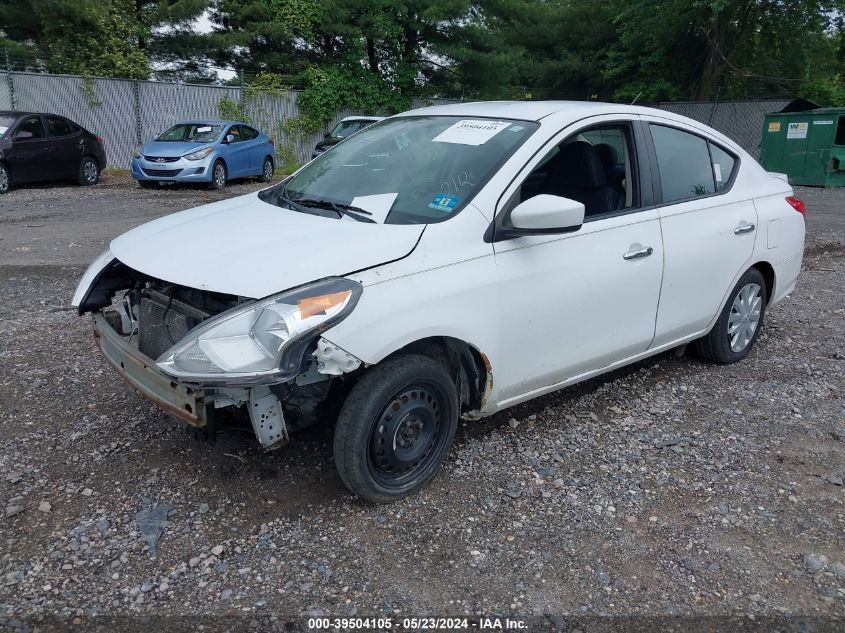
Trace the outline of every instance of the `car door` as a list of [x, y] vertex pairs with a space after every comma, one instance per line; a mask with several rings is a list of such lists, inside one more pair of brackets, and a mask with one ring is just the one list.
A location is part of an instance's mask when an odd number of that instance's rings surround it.
[[240, 126], [236, 125], [232, 125], [226, 133], [227, 137], [230, 135], [235, 138], [225, 145], [225, 158], [227, 165], [229, 178], [241, 177], [247, 175], [250, 169], [250, 160], [249, 145], [244, 140], [241, 134]]
[[253, 128], [245, 125], [239, 126], [242, 141], [249, 151], [249, 167], [248, 174], [253, 175], [260, 174], [262, 170], [264, 154], [263, 149], [263, 145], [259, 139], [259, 132]]
[[53, 116], [45, 116], [46, 130], [52, 146], [54, 164], [58, 173], [63, 177], [77, 177], [84, 145], [80, 128], [75, 132], [70, 123], [61, 117]]
[[47, 137], [43, 123], [40, 115], [32, 115], [24, 118], [20, 121], [12, 137], [12, 147], [8, 161], [13, 172], [14, 179], [19, 182], [32, 182], [61, 177], [60, 171], [56, 167], [53, 157], [51, 142]]
[[[501, 291], [502, 364], [497, 376], [504, 398], [501, 407], [539, 391], [646, 351], [653, 338], [661, 282], [663, 251], [658, 213], [651, 203], [649, 165], [640, 145], [644, 142], [638, 122], [631, 116], [624, 118], [594, 117], [591, 123], [573, 131], [572, 126], [557, 136], [530, 162], [514, 182], [526, 184], [526, 194], [522, 194], [522, 184], [510, 188], [503, 197], [504, 203], [496, 212], [504, 215], [527, 196], [549, 193], [585, 202], [585, 223], [576, 231], [564, 234], [523, 236], [493, 244]], [[600, 165], [596, 147], [612, 139], [623, 144], [626, 177], [615, 194], [610, 193], [612, 165]], [[567, 145], [578, 142], [581, 152], [571, 156]], [[614, 199], [617, 203], [595, 204], [603, 198]], [[557, 188], [554, 183], [566, 181], [567, 187]]]
[[655, 167], [655, 194], [658, 199], [665, 253], [664, 271], [654, 345], [658, 347], [701, 332], [706, 329], [720, 310], [728, 293], [752, 256], [756, 232], [757, 214], [751, 197], [733, 185], [739, 166], [739, 157], [729, 149], [695, 130], [679, 127], [677, 123], [653, 118], [647, 125]]

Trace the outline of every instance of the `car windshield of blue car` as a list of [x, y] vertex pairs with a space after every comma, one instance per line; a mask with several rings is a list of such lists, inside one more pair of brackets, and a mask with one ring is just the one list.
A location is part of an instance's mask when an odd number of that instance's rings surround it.
[[199, 123], [192, 123], [188, 124], [178, 124], [173, 126], [158, 136], [156, 141], [172, 142], [189, 142], [204, 143], [216, 140], [222, 132], [225, 126]]
[[429, 224], [447, 220], [463, 208], [511, 155], [539, 127], [536, 122], [457, 116], [415, 116], [392, 118], [376, 124], [343, 141], [308, 164], [288, 180], [262, 194], [260, 198], [266, 202], [297, 211], [330, 217], [388, 224]]

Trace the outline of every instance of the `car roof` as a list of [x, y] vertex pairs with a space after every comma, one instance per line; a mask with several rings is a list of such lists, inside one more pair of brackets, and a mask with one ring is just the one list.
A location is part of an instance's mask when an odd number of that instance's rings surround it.
[[223, 125], [238, 124], [253, 127], [252, 125], [243, 121], [235, 120], [213, 119], [191, 119], [189, 120], [177, 121], [172, 125], [190, 125], [194, 124], [201, 125]]
[[588, 101], [490, 101], [488, 102], [473, 102], [439, 105], [416, 109], [404, 112], [396, 116], [418, 116], [423, 115], [496, 117], [534, 121], [538, 121], [553, 114], [564, 112], [571, 114], [573, 118], [603, 114], [620, 113], [640, 114], [662, 112], [665, 116], [666, 112], [640, 106]]
[[383, 120], [386, 117], [359, 115], [353, 116], [348, 116], [341, 119], [341, 122], [348, 121], [370, 121], [375, 122]]
[[40, 115], [45, 116], [56, 116], [70, 120], [66, 116], [58, 115], [53, 113], [39, 112], [35, 112], [12, 110], [14, 111], [6, 110], [0, 110], [0, 116], [18, 117], [31, 116], [36, 116]]

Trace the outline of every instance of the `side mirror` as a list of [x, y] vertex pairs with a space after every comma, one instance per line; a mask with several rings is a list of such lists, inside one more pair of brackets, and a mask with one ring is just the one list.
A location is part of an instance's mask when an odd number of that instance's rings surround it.
[[24, 140], [33, 138], [33, 133], [29, 131], [21, 130], [16, 133], [13, 140]]
[[501, 241], [527, 235], [536, 235], [559, 234], [573, 232], [579, 229], [584, 222], [585, 208], [583, 204], [574, 200], [554, 195], [540, 194], [529, 199], [517, 205], [510, 213], [510, 226], [496, 226], [494, 241]]
[[224, 143], [233, 143], [235, 140], [235, 136], [232, 134], [227, 134], [224, 140]]
[[325, 138], [329, 138], [330, 134], [330, 132], [326, 132], [323, 137], [325, 140]]

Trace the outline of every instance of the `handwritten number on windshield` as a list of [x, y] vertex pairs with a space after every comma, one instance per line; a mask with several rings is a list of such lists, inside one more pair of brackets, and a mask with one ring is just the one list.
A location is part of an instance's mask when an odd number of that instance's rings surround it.
[[456, 175], [447, 180], [443, 181], [441, 184], [441, 192], [448, 193], [451, 191], [457, 191], [463, 187], [474, 186], [474, 184], [471, 179], [471, 175], [465, 171], [461, 171]]

